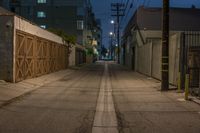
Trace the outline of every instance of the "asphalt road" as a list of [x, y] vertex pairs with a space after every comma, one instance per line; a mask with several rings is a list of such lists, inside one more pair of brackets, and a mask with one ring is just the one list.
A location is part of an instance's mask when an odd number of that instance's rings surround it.
[[[158, 89], [160, 84], [155, 80], [146, 77], [128, 70], [118, 65], [107, 62], [100, 62], [95, 64], [84, 67], [67, 76], [62, 79], [45, 85], [28, 95], [24, 96], [10, 104], [0, 109], [0, 133], [93, 133], [101, 132], [101, 130], [94, 131], [95, 123], [98, 127], [99, 121], [101, 124], [101, 116], [105, 122], [110, 122], [112, 127], [114, 122], [115, 127], [121, 133], [200, 133], [200, 106], [194, 103], [182, 100], [180, 96], [172, 92], [161, 93]], [[105, 107], [108, 112], [104, 113], [100, 112], [98, 116], [98, 111], [105, 111]], [[112, 112], [116, 114], [111, 117], [107, 116]], [[113, 131], [103, 131], [104, 132], [110, 133]], [[115, 122], [115, 116], [117, 121], [117, 125]], [[114, 119], [111, 121], [107, 120], [109, 119]], [[106, 123], [101, 125], [106, 126]]]
[[96, 65], [91, 65], [79, 70], [68, 76], [62, 79], [43, 86], [38, 89], [29, 95], [21, 98], [20, 100], [16, 101], [5, 107], [0, 109], [0, 133], [90, 133], [92, 130], [93, 122], [96, 106], [101, 78], [103, 73], [104, 68], [104, 64], [94, 64]]
[[125, 69], [118, 65], [111, 64], [109, 69], [110, 71], [110, 75], [113, 93], [115, 108], [118, 120], [118, 126], [119, 132], [124, 133], [200, 133], [200, 105], [197, 104], [190, 101], [184, 101], [184, 94], [177, 93], [177, 92], [172, 90], [167, 92], [160, 92], [160, 82], [151, 78], [139, 74], [134, 72], [130, 72], [129, 70]]

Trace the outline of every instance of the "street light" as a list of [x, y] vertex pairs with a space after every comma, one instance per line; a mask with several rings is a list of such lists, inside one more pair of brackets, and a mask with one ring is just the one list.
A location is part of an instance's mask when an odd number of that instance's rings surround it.
[[114, 24], [115, 23], [114, 20], [111, 20], [111, 24]]
[[[114, 34], [113, 32], [112, 36], [115, 41], [116, 30], [116, 27], [117, 23], [113, 20], [110, 21], [110, 22], [114, 27]], [[113, 47], [112, 51], [114, 55], [112, 56], [114, 56], [114, 60], [115, 60], [115, 56], [117, 56], [115, 55], [119, 56], [119, 54], [117, 55], [115, 52], [115, 47], [119, 47], [116, 45], [111, 46]]]
[[113, 36], [113, 32], [108, 33], [111, 35], [109, 36]]
[[113, 48], [112, 47], [114, 34], [113, 32], [109, 32], [110, 44], [110, 55], [111, 59], [113, 59], [112, 54], [113, 56]]

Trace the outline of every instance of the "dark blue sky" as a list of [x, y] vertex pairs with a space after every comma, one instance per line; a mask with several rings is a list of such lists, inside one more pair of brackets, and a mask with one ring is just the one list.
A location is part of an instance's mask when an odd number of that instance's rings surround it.
[[[103, 45], [107, 46], [108, 44], [109, 36], [109, 32], [112, 31], [113, 31], [113, 27], [110, 23], [110, 20], [114, 20], [116, 18], [112, 18], [111, 15], [111, 8], [110, 4], [113, 3], [118, 2], [122, 2], [127, 3], [125, 2], [129, 1], [126, 12], [127, 16], [123, 17], [121, 24], [122, 30], [130, 18], [133, 14], [137, 7], [144, 4], [146, 6], [157, 7], [161, 7], [162, 5], [162, 0], [91, 0], [93, 6], [93, 10], [97, 18], [100, 18], [102, 23], [103, 35]], [[188, 7], [188, 8], [194, 5], [199, 8], [200, 8], [200, 0], [170, 0], [170, 6], [173, 7]], [[131, 2], [133, 5], [134, 6], [130, 9], [129, 9]]]

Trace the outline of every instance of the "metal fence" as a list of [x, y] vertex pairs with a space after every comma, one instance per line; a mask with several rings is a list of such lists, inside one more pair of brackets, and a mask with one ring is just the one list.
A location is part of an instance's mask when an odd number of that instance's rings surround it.
[[180, 48], [180, 65], [181, 78], [182, 76], [181, 83], [183, 89], [184, 87], [185, 80], [184, 78], [186, 74], [189, 74], [189, 90], [192, 95], [199, 95], [200, 97], [200, 32], [187, 32], [189, 31], [182, 33], [182, 42]]
[[190, 89], [189, 90], [191, 95], [198, 96], [200, 97], [200, 68], [189, 68], [189, 87]]

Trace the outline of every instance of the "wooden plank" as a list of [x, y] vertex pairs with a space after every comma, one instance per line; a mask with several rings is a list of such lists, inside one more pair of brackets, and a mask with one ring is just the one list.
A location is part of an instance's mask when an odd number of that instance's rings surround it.
[[67, 48], [65, 45], [59, 44], [33, 35], [20, 31], [17, 30], [16, 35], [16, 53], [15, 72], [16, 76], [15, 78], [16, 82], [18, 82], [28, 78], [32, 78], [40, 76], [49, 73], [57, 71], [63, 69], [67, 68], [67, 63], [68, 59]]

